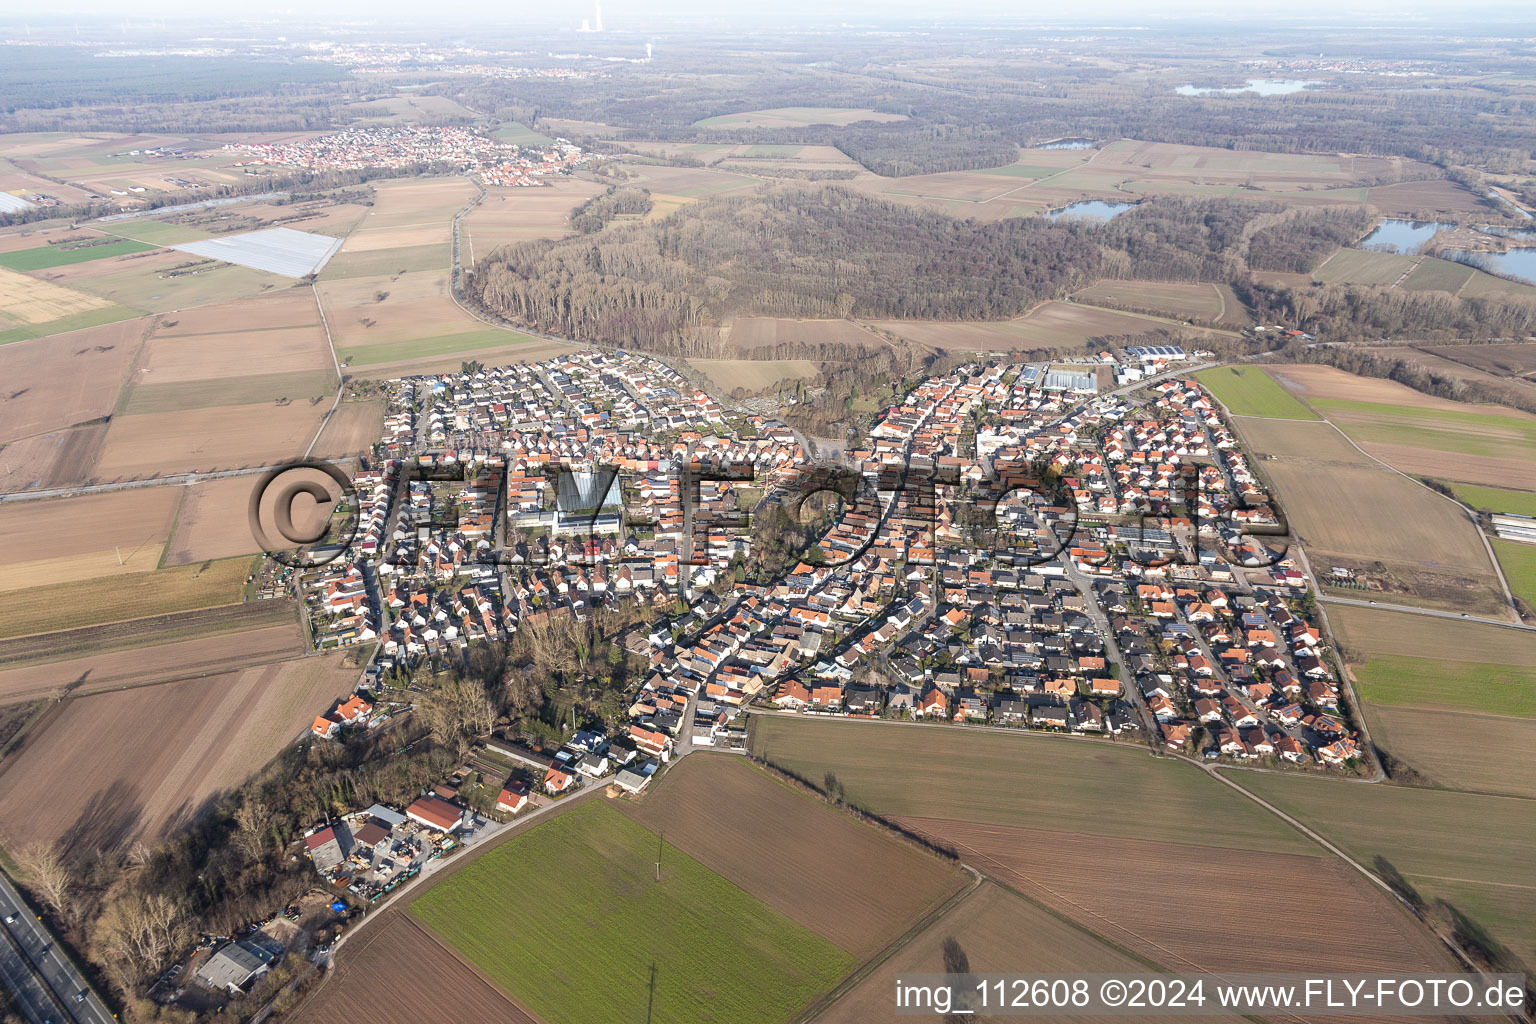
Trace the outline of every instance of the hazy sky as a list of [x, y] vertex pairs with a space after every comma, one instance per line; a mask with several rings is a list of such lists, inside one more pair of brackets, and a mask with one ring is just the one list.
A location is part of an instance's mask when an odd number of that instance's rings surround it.
[[[887, 19], [932, 18], [937, 21], [984, 19], [1019, 25], [1077, 24], [1109, 21], [1127, 26], [1206, 14], [1226, 23], [1254, 17], [1267, 19], [1322, 18], [1329, 20], [1392, 18], [1417, 20], [1427, 17], [1467, 26], [1485, 18], [1517, 25], [1525, 21], [1536, 36], [1536, 4], [1529, 0], [1349, 0], [1292, 0], [1271, 6], [1203, 0], [1082, 0], [1069, 4], [1006, 0], [778, 0], [771, 5], [714, 0], [609, 0], [603, 5], [604, 23], [614, 28], [638, 28], [651, 18], [696, 17], [761, 25], [777, 22], [824, 22], [845, 18], [866, 24]], [[0, 15], [9, 21], [79, 13], [133, 19], [164, 17], [220, 18], [245, 16], [262, 21], [337, 16], [365, 19], [489, 22], [510, 25], [522, 22], [577, 24], [593, 10], [590, 0], [517, 0], [487, 3], [482, 0], [435, 0], [425, 5], [417, 0], [307, 0], [301, 5], [279, 2], [236, 8], [208, 4], [205, 0], [57, 0], [41, 7], [32, 0], [0, 0]]]

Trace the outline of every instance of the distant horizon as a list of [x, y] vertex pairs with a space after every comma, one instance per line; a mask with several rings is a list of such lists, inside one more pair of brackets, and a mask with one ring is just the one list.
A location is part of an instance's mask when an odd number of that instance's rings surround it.
[[[615, 1], [602, 5], [605, 32], [643, 31], [649, 22], [713, 23], [723, 26], [796, 28], [845, 24], [850, 28], [883, 26], [986, 27], [987, 22], [1002, 28], [1133, 30], [1140, 27], [1163, 28], [1172, 22], [1210, 22], [1228, 26], [1324, 28], [1375, 23], [1385, 18], [1398, 28], [1446, 26], [1463, 35], [1482, 26], [1524, 29], [1536, 43], [1536, 15], [1525, 0], [1488, 0], [1471, 6], [1443, 0], [1371, 0], [1346, 6], [1311, 0], [1258, 14], [1200, 0], [1161, 0], [1153, 7], [1124, 0], [1098, 0], [1077, 6], [1070, 17], [1052, 9], [1047, 15], [996, 0], [973, 0], [958, 7], [911, 0], [842, 0], [838, 3], [791, 2], [774, 5], [770, 13], [760, 9], [724, 11], [698, 0]], [[164, 20], [182, 24], [292, 24], [303, 27], [332, 17], [372, 26], [430, 24], [451, 32], [449, 24], [576, 29], [594, 14], [591, 0], [559, 0], [552, 4], [495, 10], [464, 0], [434, 4], [430, 13], [400, 0], [318, 0], [301, 8], [219, 16], [192, 0], [157, 0], [129, 3], [118, 0], [72, 0], [44, 11], [0, 1], [0, 25], [51, 28], [78, 16], [122, 19], [131, 26]]]

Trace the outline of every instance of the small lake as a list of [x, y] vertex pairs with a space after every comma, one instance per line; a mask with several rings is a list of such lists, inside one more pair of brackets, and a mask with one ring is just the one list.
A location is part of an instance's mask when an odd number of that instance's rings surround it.
[[1065, 138], [1052, 141], [1029, 148], [1044, 150], [1086, 150], [1094, 147], [1097, 141], [1096, 139], [1082, 138]]
[[1505, 276], [1519, 279], [1527, 283], [1536, 284], [1536, 248], [1513, 248], [1504, 253], [1479, 253], [1461, 254], [1469, 257], [1466, 261], [1471, 265]]
[[1536, 228], [1515, 228], [1504, 226], [1491, 225], [1480, 228], [1486, 233], [1505, 238], [1525, 244], [1536, 245]]
[[1135, 202], [1090, 200], [1073, 203], [1063, 208], [1048, 211], [1044, 214], [1050, 220], [1067, 219], [1085, 219], [1106, 221], [1136, 206]]
[[1262, 96], [1284, 95], [1302, 91], [1310, 87], [1326, 84], [1322, 82], [1306, 80], [1279, 80], [1258, 79], [1249, 81], [1242, 87], [1214, 88], [1201, 88], [1188, 84], [1175, 88], [1176, 94], [1183, 96], [1233, 95], [1252, 93]]
[[1415, 253], [1439, 231], [1454, 229], [1457, 225], [1439, 222], [1425, 222], [1395, 219], [1389, 219], [1384, 221], [1359, 244], [1359, 248], [1408, 254]]

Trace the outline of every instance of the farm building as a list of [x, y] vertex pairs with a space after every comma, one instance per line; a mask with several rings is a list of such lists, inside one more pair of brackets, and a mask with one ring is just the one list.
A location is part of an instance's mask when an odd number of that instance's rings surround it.
[[1536, 543], [1536, 518], [1512, 514], [1494, 514], [1492, 518], [1492, 523], [1499, 538], [1507, 540]]
[[305, 838], [308, 852], [317, 870], [323, 873], [339, 865], [345, 860], [346, 854], [335, 828], [327, 827]]
[[1168, 345], [1153, 345], [1151, 346], [1135, 346], [1127, 347], [1125, 351], [1129, 358], [1145, 363], [1175, 361], [1187, 358], [1185, 351], [1180, 346]]
[[197, 970], [195, 977], [210, 988], [224, 990], [234, 994], [240, 992], [251, 981], [266, 973], [277, 958], [273, 952], [254, 942], [243, 940], [227, 944], [215, 952], [203, 966]]
[[435, 796], [427, 796], [417, 800], [407, 808], [406, 813], [408, 818], [426, 827], [445, 832], [450, 831], [459, 825], [462, 814], [461, 809]]

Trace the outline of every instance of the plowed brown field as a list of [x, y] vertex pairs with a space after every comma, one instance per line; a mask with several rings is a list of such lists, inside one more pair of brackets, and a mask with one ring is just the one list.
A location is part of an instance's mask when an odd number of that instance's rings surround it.
[[67, 427], [110, 414], [149, 323], [141, 318], [55, 336], [13, 343], [0, 348], [0, 442]]
[[[1448, 953], [1404, 911], [1338, 859], [1094, 836], [933, 819], [903, 818], [902, 825], [956, 847], [965, 862], [1058, 909], [1107, 938], [1177, 971], [1249, 970], [1400, 972], [1452, 970]], [[1320, 908], [1326, 908], [1327, 927], [1317, 927]]]
[[59, 841], [70, 853], [120, 852], [140, 839], [150, 843], [201, 814], [225, 792], [237, 786], [304, 731], [317, 715], [357, 683], [358, 669], [343, 667], [338, 656], [301, 658], [199, 679], [87, 696], [72, 700], [41, 734], [31, 739], [0, 777], [0, 835], [7, 846]]
[[397, 909], [384, 910], [387, 919], [375, 922], [355, 941], [350, 941], [312, 999], [295, 1015], [296, 1022], [328, 1022], [364, 1018], [375, 1024], [422, 1024], [427, 1021], [501, 1022], [505, 1024], [539, 1024], [536, 1020], [484, 976], [449, 952], [409, 915]]
[[741, 760], [706, 755], [681, 762], [639, 801], [616, 804], [621, 811], [765, 903], [847, 951], [868, 958], [962, 886], [964, 875], [952, 865], [838, 812]]

